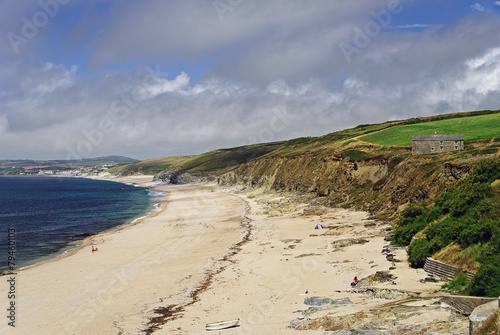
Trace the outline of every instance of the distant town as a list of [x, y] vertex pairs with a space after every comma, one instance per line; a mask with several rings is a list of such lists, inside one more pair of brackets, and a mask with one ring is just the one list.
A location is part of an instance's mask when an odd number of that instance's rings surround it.
[[110, 168], [119, 165], [133, 163], [139, 161], [128, 157], [118, 156], [105, 156], [107, 157], [89, 158], [78, 160], [0, 160], [0, 175], [31, 175], [29, 176], [39, 175], [54, 176], [52, 175], [69, 176], [93, 175], [104, 172]]

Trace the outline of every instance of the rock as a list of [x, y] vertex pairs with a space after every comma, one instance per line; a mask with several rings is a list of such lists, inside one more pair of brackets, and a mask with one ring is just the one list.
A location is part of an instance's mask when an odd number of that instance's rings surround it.
[[308, 297], [304, 299], [304, 304], [312, 306], [337, 305], [353, 304], [351, 300], [349, 298], [333, 299], [324, 297], [312, 296], [313, 297]]
[[326, 214], [327, 210], [325, 207], [319, 206], [310, 206], [308, 207], [303, 209], [303, 211], [301, 215], [306, 216], [310, 216], [314, 215], [319, 216]]
[[498, 309], [498, 301], [497, 300], [481, 305], [475, 308], [472, 313], [469, 317], [469, 324], [470, 334], [477, 334], [480, 327], [484, 324], [486, 320], [494, 314]]
[[180, 184], [181, 182], [179, 175], [181, 174], [181, 170], [177, 169], [170, 169], [172, 170], [168, 170], [162, 171], [158, 173], [153, 177], [153, 181], [160, 181], [165, 183], [174, 184]]
[[324, 297], [319, 297], [315, 296], [313, 297], [308, 297], [303, 301], [306, 305], [314, 306], [310, 307], [306, 310], [298, 310], [298, 312], [303, 314], [306, 318], [307, 317], [319, 311], [325, 310], [341, 306], [353, 304], [353, 303], [349, 298], [333, 299], [328, 298]]
[[362, 326], [354, 328], [343, 329], [338, 331], [335, 331], [331, 334], [336, 335], [373, 335], [392, 334], [385, 331], [380, 330], [368, 327], [369, 326], [363, 325]]
[[398, 299], [399, 298], [418, 297], [421, 293], [399, 290], [395, 289], [379, 288], [370, 287], [370, 288], [353, 289], [353, 292], [364, 294], [374, 298], [390, 300]]
[[307, 254], [301, 254], [295, 257], [295, 258], [299, 258], [311, 256], [319, 256], [322, 254], [314, 253], [309, 253]]
[[432, 276], [429, 276], [424, 279], [420, 280], [422, 282], [429, 282], [436, 283], [440, 281], [441, 280]]
[[[358, 334], [386, 334], [390, 335], [407, 334], [464, 334], [468, 333], [468, 318], [452, 311], [448, 308], [444, 308], [439, 306], [424, 306], [420, 307], [412, 306], [407, 306], [395, 303], [388, 305], [380, 310], [380, 308], [364, 310], [349, 314], [335, 315], [326, 315], [318, 317], [308, 317], [301, 320], [296, 319], [291, 322], [288, 327], [298, 330], [320, 330], [326, 333], [339, 335]], [[438, 322], [431, 316], [436, 313], [443, 315]], [[408, 323], [409, 319], [419, 320], [414, 323]]]
[[377, 271], [376, 273], [360, 280], [360, 283], [355, 286], [360, 288], [363, 287], [373, 286], [382, 283], [391, 281], [397, 279], [393, 274], [389, 273], [389, 271]]
[[332, 245], [337, 248], [347, 247], [352, 245], [359, 244], [364, 244], [368, 242], [369, 242], [369, 240], [362, 238], [354, 238], [352, 239], [343, 239], [332, 242]]

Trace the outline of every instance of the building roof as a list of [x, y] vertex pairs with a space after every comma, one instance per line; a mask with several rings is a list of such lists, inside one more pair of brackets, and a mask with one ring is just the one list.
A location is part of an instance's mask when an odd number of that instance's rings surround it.
[[464, 139], [464, 135], [412, 135], [412, 141], [463, 141]]

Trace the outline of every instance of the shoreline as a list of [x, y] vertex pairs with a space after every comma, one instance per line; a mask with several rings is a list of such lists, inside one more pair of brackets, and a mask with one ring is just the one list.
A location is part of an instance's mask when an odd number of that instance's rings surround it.
[[26, 269], [35, 267], [49, 262], [56, 261], [65, 257], [68, 257], [77, 252], [82, 248], [87, 247], [92, 245], [93, 239], [97, 238], [100, 235], [102, 235], [115, 232], [140, 223], [141, 221], [158, 214], [163, 210], [162, 205], [165, 201], [165, 199], [159, 203], [158, 210], [150, 212], [148, 211], [149, 214], [138, 217], [134, 219], [128, 223], [124, 223], [114, 227], [92, 235], [84, 238], [80, 240], [75, 240], [73, 243], [78, 245], [74, 246], [68, 246], [66, 250], [62, 251], [62, 253], [54, 253], [54, 254], [41, 257], [41, 259], [46, 258], [33, 264], [27, 265], [19, 268], [16, 272], [22, 271]]
[[[153, 208], [147, 211], [143, 215], [130, 219], [126, 222], [78, 240], [75, 240], [71, 242], [63, 249], [57, 252], [31, 260], [24, 265], [16, 269], [17, 272], [30, 268], [65, 257], [69, 256], [78, 251], [79, 249], [92, 244], [88, 242], [93, 238], [101, 234], [111, 233], [111, 232], [125, 228], [125, 227], [134, 225], [154, 214], [163, 210], [161, 207], [165, 200], [165, 192], [155, 190], [154, 187], [142, 186], [138, 184], [125, 181], [122, 181], [110, 178], [105, 178], [81, 176], [56, 176], [40, 175], [42, 176], [34, 175], [35, 176], [27, 175], [17, 175], [15, 176], [4, 176], [7, 177], [31, 177], [58, 178], [56, 177], [71, 178], [77, 178], [75, 179], [83, 178], [95, 180], [110, 181], [137, 187], [141, 187], [149, 191], [163, 193], [162, 200], [156, 203], [152, 202]], [[0, 270], [0, 276], [9, 274], [8, 269]], [[152, 201], [155, 195], [150, 195]]]
[[[241, 228], [239, 223], [242, 212], [238, 201], [209, 185], [182, 185], [173, 192], [169, 191], [167, 186], [160, 186], [160, 191], [166, 191], [166, 200], [162, 202], [162, 210], [127, 226], [86, 238], [80, 247], [63, 256], [17, 272], [19, 297], [17, 303], [20, 307], [15, 332], [21, 334], [31, 332], [46, 334], [85, 334], [89, 333], [110, 334], [118, 333], [117, 329], [126, 329], [124, 333], [143, 332], [154, 315], [153, 311], [166, 299], [177, 305], [182, 304], [202, 281], [212, 264], [216, 264], [239, 239]], [[160, 299], [154, 295], [151, 289], [158, 286], [166, 294]], [[122, 326], [118, 320], [110, 322], [115, 317], [129, 320]], [[92, 254], [90, 245], [98, 247], [99, 251]], [[0, 285], [0, 290], [5, 294], [6, 285]], [[168, 207], [175, 207], [170, 210], [164, 210]]]
[[[115, 231], [88, 237], [90, 243], [69, 255], [19, 272], [19, 321], [14, 333], [61, 334], [203, 334], [207, 323], [240, 318], [240, 327], [225, 330], [223, 334], [297, 334], [297, 329], [309, 329], [303, 334], [324, 334], [321, 321], [354, 316], [357, 320], [377, 309], [384, 322], [425, 324], [454, 318], [454, 314], [447, 309], [434, 307], [434, 303], [441, 284], [419, 282], [427, 276], [425, 272], [408, 268], [404, 247], [392, 250], [398, 262], [394, 268], [381, 252], [387, 224], [369, 218], [368, 213], [335, 208], [327, 208], [298, 201], [291, 196], [256, 190], [237, 191], [213, 185], [187, 185], [157, 186], [166, 193], [161, 212]], [[364, 281], [378, 271], [390, 273], [394, 279], [369, 286], [394, 293], [410, 291], [419, 293], [418, 302], [424, 305], [416, 321], [412, 314], [402, 318], [388, 317], [392, 304], [401, 310], [405, 299], [388, 300], [352, 290], [350, 283], [355, 275]], [[347, 305], [318, 308], [315, 312], [303, 312], [310, 309], [304, 299], [316, 296], [351, 301]], [[123, 178], [151, 186], [151, 177], [135, 177]], [[468, 324], [465, 320], [458, 319], [456, 329]], [[100, 250], [93, 254], [89, 247], [94, 243]], [[0, 287], [1, 294], [5, 294], [5, 285]], [[319, 223], [324, 229], [313, 229]]]

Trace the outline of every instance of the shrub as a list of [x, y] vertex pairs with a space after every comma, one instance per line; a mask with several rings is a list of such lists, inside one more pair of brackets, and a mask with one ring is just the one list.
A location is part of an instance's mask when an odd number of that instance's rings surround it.
[[430, 250], [431, 244], [424, 238], [415, 240], [413, 243], [411, 243], [408, 249], [408, 259], [410, 266], [416, 268], [423, 267], [427, 258], [431, 256], [432, 254]]
[[473, 221], [463, 229], [457, 239], [458, 243], [464, 248], [479, 243], [484, 243], [490, 241], [494, 230], [494, 224], [491, 220], [485, 219]]
[[477, 272], [472, 279], [471, 284], [471, 289], [470, 294], [477, 296], [483, 296], [496, 297], [500, 296], [500, 269], [498, 265], [500, 261], [500, 257], [497, 257], [490, 259], [486, 262], [482, 263], [480, 268]]
[[479, 182], [483, 183], [490, 184], [494, 181], [500, 178], [500, 161], [497, 159], [489, 159], [487, 160], [482, 160], [475, 164], [473, 172], [469, 177], [473, 183]]
[[352, 149], [353, 150], [348, 150], [343, 154], [346, 156], [352, 161], [357, 161], [365, 159], [369, 157], [369, 156], [366, 152]]
[[469, 283], [468, 279], [465, 273], [459, 273], [458, 275], [449, 282], [443, 285], [442, 288], [446, 289], [449, 292], [455, 294], [465, 294]]
[[401, 245], [408, 245], [415, 234], [423, 229], [431, 222], [439, 218], [442, 212], [440, 208], [435, 206], [431, 208], [428, 208], [422, 204], [415, 203], [409, 205], [403, 212], [403, 216], [397, 223], [392, 242]]

